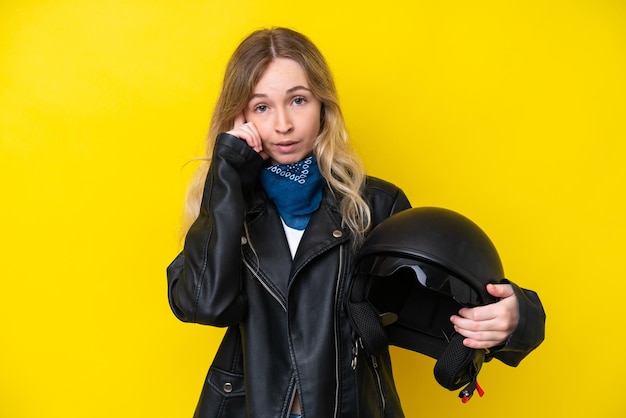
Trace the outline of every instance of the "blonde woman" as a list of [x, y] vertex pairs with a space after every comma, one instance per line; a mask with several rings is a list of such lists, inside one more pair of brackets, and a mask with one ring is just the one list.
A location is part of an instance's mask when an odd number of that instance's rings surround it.
[[[330, 70], [319, 50], [303, 35], [283, 27], [253, 32], [238, 46], [227, 67], [222, 88], [211, 122], [206, 164], [190, 187], [187, 214], [189, 220], [183, 250], [168, 268], [169, 298], [172, 310], [179, 320], [229, 328], [210, 367], [194, 417], [315, 417], [403, 417], [393, 379], [388, 351], [374, 359], [362, 358], [355, 362], [355, 335], [347, 316], [344, 299], [351, 280], [351, 262], [367, 231], [388, 217], [411, 206], [402, 190], [382, 180], [366, 176], [357, 156], [350, 147]], [[517, 300], [509, 284], [492, 288], [491, 292], [503, 300], [489, 307], [471, 309], [451, 319], [470, 347], [491, 347], [504, 344], [517, 326], [520, 315]], [[187, 347], [182, 350], [203, 360], [205, 350]]]

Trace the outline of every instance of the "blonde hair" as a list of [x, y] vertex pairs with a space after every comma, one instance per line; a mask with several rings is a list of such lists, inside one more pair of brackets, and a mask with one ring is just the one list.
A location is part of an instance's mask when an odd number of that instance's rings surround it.
[[352, 231], [359, 243], [371, 222], [370, 208], [361, 193], [364, 186], [366, 176], [362, 163], [350, 145], [333, 78], [325, 59], [315, 45], [304, 35], [286, 28], [273, 28], [255, 31], [242, 41], [233, 54], [227, 66], [221, 91], [212, 115], [204, 161], [197, 171], [188, 188], [183, 228], [184, 234], [198, 216], [204, 183], [216, 137], [221, 133], [232, 129], [236, 117], [244, 108], [249, 100], [258, 81], [269, 64], [276, 58], [289, 58], [299, 63], [303, 68], [308, 80], [311, 91], [322, 103], [320, 132], [314, 144], [313, 153], [317, 158], [320, 170], [330, 189], [337, 199], [344, 224]]

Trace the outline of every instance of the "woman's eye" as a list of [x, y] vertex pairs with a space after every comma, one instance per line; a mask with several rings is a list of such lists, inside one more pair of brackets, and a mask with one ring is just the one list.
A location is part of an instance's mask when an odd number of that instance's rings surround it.
[[297, 105], [301, 105], [305, 103], [306, 101], [307, 100], [303, 97], [296, 97], [293, 102]]
[[267, 111], [267, 106], [265, 105], [258, 105], [254, 107], [254, 111], [257, 112], [263, 113], [263, 112]]

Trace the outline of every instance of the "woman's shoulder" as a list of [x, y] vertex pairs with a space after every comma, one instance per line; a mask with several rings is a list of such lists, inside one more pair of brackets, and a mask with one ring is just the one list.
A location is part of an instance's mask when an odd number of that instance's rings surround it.
[[375, 224], [382, 219], [394, 213], [410, 208], [411, 205], [407, 197], [401, 188], [390, 182], [377, 177], [368, 176], [365, 185], [364, 196], [369, 203], [372, 210], [373, 220]]
[[367, 176], [365, 184], [366, 193], [374, 193], [395, 194], [401, 190], [398, 186], [386, 180], [377, 177], [371, 176]]

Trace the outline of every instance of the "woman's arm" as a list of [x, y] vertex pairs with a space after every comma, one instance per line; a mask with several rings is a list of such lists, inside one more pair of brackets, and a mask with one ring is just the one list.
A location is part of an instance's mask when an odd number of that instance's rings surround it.
[[186, 235], [183, 251], [176, 258], [167, 269], [168, 287], [168, 297], [172, 311], [180, 320], [218, 326], [226, 326], [238, 323], [245, 312], [245, 301], [240, 288], [240, 277], [242, 269], [241, 249], [245, 212], [244, 194], [250, 189], [256, 180], [263, 163], [263, 158], [243, 141], [236, 137], [228, 134], [221, 134], [216, 141], [212, 159], [205, 183], [199, 215]]

